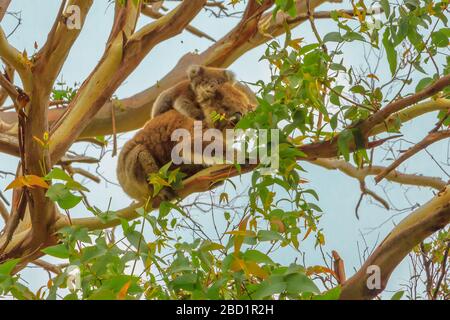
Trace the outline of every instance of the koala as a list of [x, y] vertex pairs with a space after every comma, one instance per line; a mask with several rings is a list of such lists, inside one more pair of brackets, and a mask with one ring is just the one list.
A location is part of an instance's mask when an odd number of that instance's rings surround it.
[[152, 108], [151, 119], [169, 110], [174, 109], [187, 116], [199, 120], [203, 120], [204, 115], [198, 103], [209, 99], [223, 83], [235, 83], [235, 77], [233, 73], [225, 69], [206, 67], [198, 65], [192, 65], [187, 69], [188, 80], [182, 81], [173, 87], [166, 90], [161, 93], [156, 100]]
[[[125, 144], [119, 156], [117, 171], [118, 180], [124, 191], [131, 197], [139, 201], [145, 201], [153, 194], [152, 186], [147, 182], [150, 174], [158, 172], [161, 167], [170, 162], [173, 148], [179, 143], [171, 140], [172, 134], [176, 129], [187, 129], [191, 135], [191, 147], [194, 143], [194, 121], [198, 120], [174, 109], [169, 110], [156, 116], [148, 121], [141, 130], [137, 132], [135, 136]], [[215, 128], [222, 130], [229, 128], [233, 128], [241, 116], [253, 110], [256, 106], [245, 92], [228, 83], [224, 83], [213, 91], [210, 98], [197, 102], [202, 115], [203, 132], [210, 128]], [[172, 165], [171, 170], [178, 168], [189, 177], [203, 169], [207, 165], [191, 164], [182, 164], [178, 166]], [[164, 188], [159, 195], [163, 200], [172, 200], [177, 196], [170, 188]], [[219, 121], [213, 121], [210, 116], [213, 112], [223, 115]], [[211, 142], [203, 141], [202, 150]], [[193, 160], [193, 150], [191, 157]]]

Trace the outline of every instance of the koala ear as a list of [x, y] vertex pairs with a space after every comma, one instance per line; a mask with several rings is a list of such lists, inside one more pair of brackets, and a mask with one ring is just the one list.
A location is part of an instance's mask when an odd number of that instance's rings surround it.
[[188, 69], [187, 71], [188, 77], [191, 80], [196, 77], [197, 77], [203, 74], [204, 73], [204, 69], [202, 66], [198, 65], [191, 65]]
[[228, 81], [233, 82], [237, 81], [236, 80], [236, 77], [234, 73], [231, 71], [227, 70], [223, 71], [225, 72], [225, 75]]

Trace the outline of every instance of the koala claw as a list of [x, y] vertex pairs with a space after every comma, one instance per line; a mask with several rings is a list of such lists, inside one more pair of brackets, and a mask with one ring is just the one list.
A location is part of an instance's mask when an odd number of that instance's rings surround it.
[[171, 201], [177, 198], [178, 197], [177, 193], [173, 190], [169, 188], [164, 188], [158, 193], [157, 198], [158, 196], [161, 200], [162, 201]]

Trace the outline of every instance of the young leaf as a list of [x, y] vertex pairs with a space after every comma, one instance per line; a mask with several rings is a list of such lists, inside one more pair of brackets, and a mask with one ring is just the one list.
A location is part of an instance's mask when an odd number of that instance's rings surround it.
[[48, 247], [47, 248], [40, 250], [43, 252], [51, 256], [63, 259], [66, 259], [70, 257], [70, 253], [65, 244], [59, 244], [59, 245]]

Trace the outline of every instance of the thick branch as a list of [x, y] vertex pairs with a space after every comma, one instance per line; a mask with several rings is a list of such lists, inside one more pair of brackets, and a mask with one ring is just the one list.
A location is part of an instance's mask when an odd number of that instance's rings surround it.
[[140, 9], [136, 4], [136, 2], [130, 1], [126, 1], [124, 6], [120, 1], [115, 1], [115, 8], [114, 23], [110, 35], [108, 39], [107, 44], [109, 46], [119, 33], [124, 33], [126, 38], [131, 37], [135, 30], [138, 17], [139, 17]]
[[2, 21], [4, 17], [11, 2], [11, 0], [0, 0], [0, 22]]
[[28, 61], [28, 57], [26, 57], [9, 43], [3, 30], [0, 25], [0, 57], [3, 59], [15, 69], [21, 77], [25, 90], [30, 90], [31, 86], [32, 79], [32, 75], [30, 65], [30, 61]]
[[9, 212], [7, 208], [1, 199], [0, 200], [0, 215], [5, 223], [9, 220]]
[[[250, 172], [258, 166], [252, 164], [242, 165], [238, 171], [235, 166], [226, 164], [227, 165], [218, 165], [207, 168], [188, 178], [183, 183], [183, 188], [177, 191], [178, 196], [183, 199], [194, 193], [209, 191], [217, 182], [244, 174]], [[72, 219], [73, 224], [82, 226], [91, 229], [103, 229], [118, 225], [121, 221], [118, 219], [112, 220], [105, 224], [97, 218], [90, 218]], [[136, 211], [136, 209], [143, 206], [142, 202], [141, 204], [135, 204], [129, 207], [123, 209], [116, 212], [117, 216], [124, 219], [129, 220], [135, 219], [139, 217]], [[63, 215], [56, 224], [58, 229], [70, 222]], [[159, 207], [159, 200], [157, 199], [152, 203], [152, 208], [154, 209]], [[311, 160], [308, 158], [300, 158], [297, 160]], [[298, 148], [301, 152], [306, 145]], [[313, 154], [312, 158], [315, 158]]]
[[[14, 82], [15, 70], [7, 63], [5, 63], [5, 67], [4, 74], [5, 78], [9, 79], [9, 81], [12, 85]], [[3, 106], [9, 96], [8, 92], [2, 87], [0, 89], [0, 106]], [[0, 117], [1, 119], [1, 115]]]
[[[362, 137], [365, 141], [365, 147], [371, 144], [366, 141], [370, 135], [373, 128], [382, 123], [391, 116], [396, 113], [401, 111], [406, 108], [436, 94], [441, 91], [449, 85], [450, 85], [450, 74], [439, 79], [429, 86], [415, 94], [395, 101], [390, 103], [375, 113], [365, 120], [355, 126], [355, 128], [359, 129]], [[306, 145], [301, 149], [311, 158], [315, 155], [319, 158], [331, 158], [335, 156], [338, 150], [339, 133], [332, 138], [332, 139]], [[355, 148], [354, 141], [351, 142], [350, 149]]]
[[438, 99], [434, 100], [431, 100], [421, 103], [415, 105], [395, 113], [391, 114], [386, 120], [372, 128], [370, 131], [371, 136], [379, 134], [387, 131], [391, 128], [395, 128], [395, 127], [398, 122], [403, 123], [407, 122], [427, 113], [443, 110], [450, 110], [450, 99]]
[[60, 268], [57, 266], [43, 260], [39, 259], [36, 260], [32, 262], [32, 263], [40, 267], [49, 272], [51, 272], [58, 275], [59, 274], [61, 274], [61, 268]]
[[10, 155], [18, 157], [19, 155], [19, 143], [17, 138], [16, 137], [0, 133], [0, 152]]
[[360, 127], [363, 133], [366, 134], [372, 130], [375, 126], [381, 124], [386, 120], [392, 115], [402, 110], [423, 100], [432, 96], [441, 91], [450, 85], [450, 74], [439, 79], [419, 92], [401, 99], [396, 100], [390, 103], [364, 121]]
[[[242, 166], [239, 173], [233, 165], [221, 165], [208, 168], [185, 180], [184, 183], [183, 188], [177, 192], [179, 197], [183, 199], [194, 193], [210, 190], [215, 181], [222, 179], [230, 178], [253, 170], [256, 166]], [[140, 217], [136, 210], [144, 206], [144, 203], [136, 203], [115, 212], [116, 218], [105, 223], [96, 217], [80, 218], [69, 220], [65, 215], [60, 215], [60, 219], [56, 222], [55, 229], [57, 230], [71, 224], [87, 228], [90, 230], [106, 229], [116, 226], [120, 224], [120, 219], [133, 220]], [[160, 203], [160, 199], [155, 199], [152, 204], [149, 210], [158, 208]]]
[[[347, 280], [342, 287], [341, 299], [345, 300], [360, 299], [371, 299], [375, 297], [384, 290], [391, 274], [398, 265], [411, 250], [417, 245], [435, 232], [443, 228], [450, 223], [450, 187], [446, 187], [443, 191], [426, 204], [416, 210], [407, 217], [394, 228], [392, 232], [388, 235], [367, 260], [357, 273]], [[368, 284], [368, 279], [373, 273], [371, 266], [376, 266], [380, 273], [380, 286], [377, 288], [369, 289]]]
[[[158, 19], [164, 16], [163, 15], [163, 14], [155, 10], [150, 6], [143, 4], [142, 5], [141, 12], [146, 16], [154, 19]], [[187, 31], [196, 36], [200, 38], [205, 38], [214, 42], [217, 41], [206, 33], [193, 26], [189, 25], [186, 27], [186, 31]]]
[[[83, 26], [88, 12], [94, 0], [71, 0], [65, 8], [66, 1], [62, 2], [59, 12], [57, 14], [53, 27], [48, 35], [47, 41], [38, 53], [33, 71], [35, 73], [39, 75], [39, 81], [42, 86], [46, 86], [47, 90], [51, 90], [54, 82], [67, 58], [71, 48], [81, 32]], [[71, 16], [71, 12], [66, 12], [64, 11], [71, 6], [77, 6], [80, 10], [80, 28], [76, 27], [68, 27], [68, 20]]]
[[12, 100], [15, 103], [19, 95], [16, 88], [15, 87], [6, 77], [6, 76], [0, 73], [0, 85], [1, 87]]

